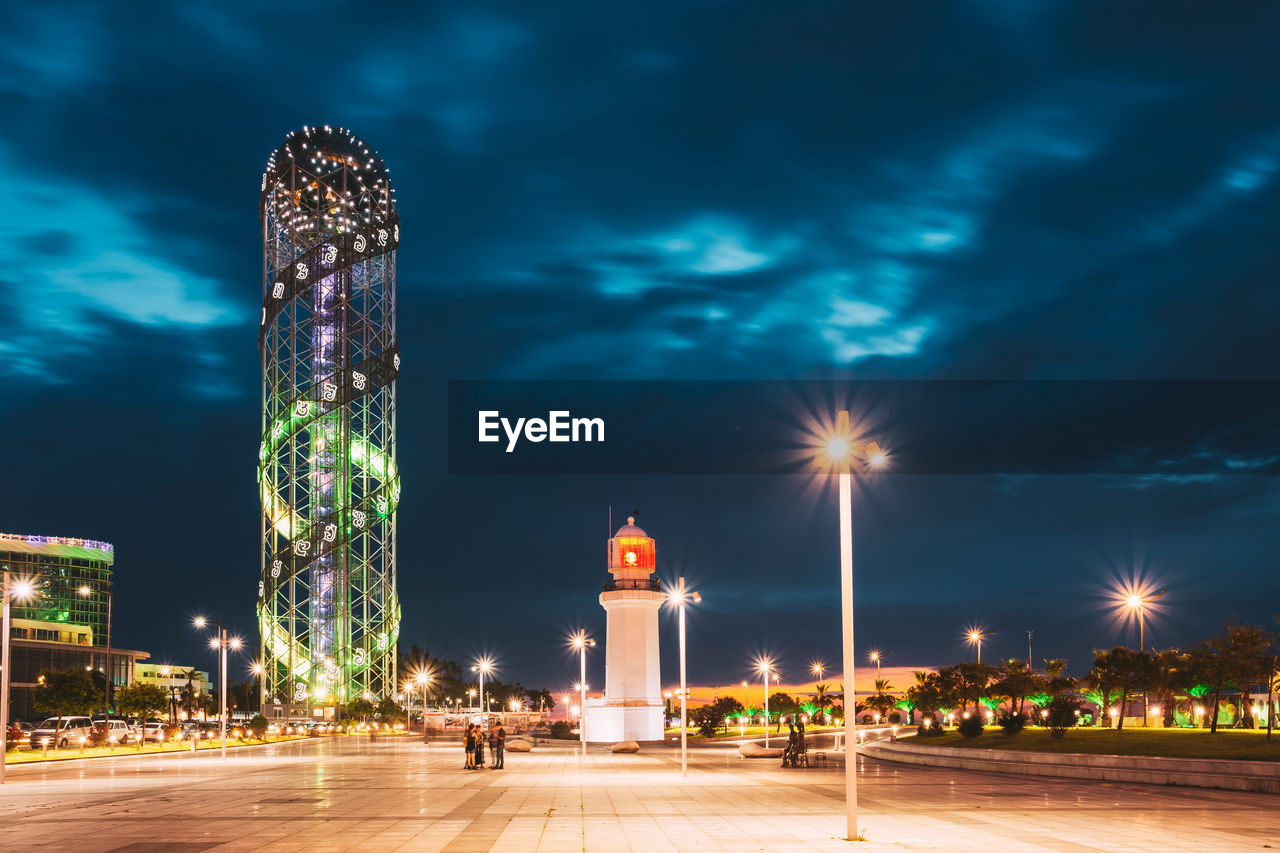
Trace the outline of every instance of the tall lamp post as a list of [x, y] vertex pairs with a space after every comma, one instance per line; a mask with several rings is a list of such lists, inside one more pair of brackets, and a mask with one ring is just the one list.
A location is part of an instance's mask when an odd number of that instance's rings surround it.
[[1125, 599], [1126, 608], [1137, 613], [1140, 631], [1140, 652], [1145, 651], [1145, 612], [1148, 605], [1163, 596], [1166, 590], [1162, 589], [1154, 593], [1149, 593], [1144, 590], [1138, 589], [1128, 594]]
[[668, 601], [678, 608], [680, 671], [681, 744], [681, 767], [682, 777], [687, 777], [687, 694], [686, 671], [686, 613], [687, 603], [691, 600], [694, 604], [702, 602], [700, 593], [687, 590], [683, 575], [670, 595]]
[[977, 663], [981, 664], [981, 654], [982, 640], [986, 638], [986, 634], [981, 626], [979, 626], [968, 630], [966, 637], [969, 644], [976, 645], [977, 653]]
[[[811, 664], [811, 672], [815, 677], [819, 683], [825, 670], [825, 664], [820, 661], [816, 661]], [[825, 713], [824, 709], [819, 708], [819, 713]], [[815, 683], [815, 690], [817, 687], [817, 683]]]
[[585, 694], [587, 688], [585, 658], [587, 648], [596, 646], [596, 642], [587, 636], [584, 629], [581, 629], [570, 637], [570, 643], [573, 648], [578, 651], [580, 660], [580, 679], [578, 684], [579, 696], [579, 721], [581, 756], [585, 760], [586, 754], [585, 721]]
[[765, 748], [769, 748], [769, 733], [768, 729], [769, 721], [769, 678], [772, 666], [772, 661], [766, 658], [761, 658], [756, 661], [756, 668], [761, 674], [764, 691], [764, 724]]
[[881, 677], [881, 667], [882, 653], [878, 650], [872, 650], [868, 655], [868, 660], [876, 665], [876, 680], [879, 681]]
[[[217, 632], [215, 637], [210, 639], [209, 647], [219, 651], [220, 686], [219, 695], [219, 722], [221, 741], [221, 759], [226, 760], [227, 706], [227, 657], [229, 649], [239, 649], [241, 645], [241, 639], [237, 637], [228, 637], [226, 629], [222, 627], [220, 621], [216, 624]], [[204, 617], [200, 616], [193, 621], [196, 628], [205, 628], [209, 623]]]
[[[106, 639], [106, 647], [104, 663], [104, 716], [110, 719], [110, 709], [112, 676], [111, 653], [111, 637], [112, 603], [113, 599], [110, 581], [106, 581], [107, 606]], [[81, 585], [78, 590], [79, 596], [87, 598], [92, 595], [92, 588], [87, 585]]]
[[485, 703], [484, 688], [484, 681], [485, 675], [491, 673], [493, 669], [493, 659], [487, 656], [478, 659], [471, 669], [478, 673], [479, 689], [479, 696], [482, 718], [483, 723], [487, 717], [487, 707]]
[[844, 702], [845, 772], [847, 817], [846, 840], [857, 840], [856, 737], [856, 706], [854, 632], [851, 471], [854, 459], [860, 456], [872, 467], [881, 466], [886, 456], [875, 440], [857, 444], [853, 439], [848, 410], [838, 411], [834, 432], [822, 438], [814, 462], [819, 468], [838, 473], [841, 581], [843, 678], [847, 686]]
[[420, 670], [415, 677], [416, 684], [421, 687], [422, 695], [422, 716], [424, 733], [423, 742], [427, 744], [427, 726], [426, 722], [427, 706], [427, 694], [428, 686], [432, 678], [431, 673], [426, 670]]
[[5, 764], [7, 756], [7, 742], [9, 722], [8, 713], [10, 682], [11, 600], [27, 601], [35, 595], [35, 583], [29, 578], [13, 578], [7, 568], [3, 573], [2, 598], [2, 628], [3, 632], [2, 649], [0, 653], [0, 715], [0, 735], [5, 739], [0, 747], [0, 785], [5, 782]]

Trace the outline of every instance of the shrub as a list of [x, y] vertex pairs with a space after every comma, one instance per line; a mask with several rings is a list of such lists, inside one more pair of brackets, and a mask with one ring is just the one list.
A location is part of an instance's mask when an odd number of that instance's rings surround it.
[[1076, 713], [1080, 708], [1080, 703], [1076, 700], [1064, 695], [1059, 695], [1049, 702], [1045, 707], [1048, 713], [1045, 721], [1053, 738], [1060, 739], [1065, 736], [1066, 730], [1077, 725], [1078, 720]]
[[971, 739], [983, 734], [983, 726], [980, 718], [976, 715], [972, 715], [963, 719], [956, 728], [965, 739]]
[[550, 726], [550, 737], [558, 739], [573, 739], [572, 726], [570, 722], [561, 720], [552, 722]]
[[268, 720], [262, 714], [256, 714], [248, 723], [247, 728], [252, 733], [253, 737], [259, 740], [264, 739], [270, 725]]
[[902, 720], [900, 712], [894, 709], [889, 715], [889, 722], [892, 724], [900, 724]]
[[998, 724], [1002, 730], [1003, 734], [1007, 736], [1013, 736], [1021, 733], [1027, 723], [1026, 717], [1022, 714], [1011, 712], [1007, 712], [1000, 715], [997, 719]]

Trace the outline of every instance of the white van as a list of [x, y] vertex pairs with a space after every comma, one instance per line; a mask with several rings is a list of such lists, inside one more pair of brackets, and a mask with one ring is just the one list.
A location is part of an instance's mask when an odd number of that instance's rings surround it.
[[78, 745], [81, 737], [87, 737], [92, 729], [92, 720], [87, 716], [63, 716], [59, 728], [59, 717], [51, 717], [42, 722], [32, 733], [30, 741], [31, 748], [40, 748], [46, 746], [61, 748]]

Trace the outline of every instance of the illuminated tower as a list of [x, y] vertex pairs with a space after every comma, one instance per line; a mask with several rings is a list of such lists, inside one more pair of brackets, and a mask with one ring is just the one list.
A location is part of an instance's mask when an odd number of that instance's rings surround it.
[[607, 613], [605, 697], [589, 702], [587, 710], [587, 739], [596, 742], [615, 742], [628, 740], [650, 742], [663, 740], [664, 709], [660, 681], [658, 615], [665, 598], [659, 579], [653, 576], [656, 568], [656, 542], [630, 518], [608, 542], [608, 568], [614, 579], [605, 584], [598, 601]]
[[395, 514], [400, 492], [395, 452], [395, 382], [400, 362], [395, 327], [395, 255], [399, 240], [399, 222], [387, 168], [362, 140], [344, 129], [310, 127], [291, 134], [272, 155], [263, 178], [260, 208], [264, 243], [264, 292], [259, 339], [263, 373], [263, 415], [257, 479], [262, 503], [262, 571], [258, 588], [263, 706], [267, 715], [308, 714], [364, 695], [376, 702], [397, 692], [395, 650], [401, 613], [396, 592]]

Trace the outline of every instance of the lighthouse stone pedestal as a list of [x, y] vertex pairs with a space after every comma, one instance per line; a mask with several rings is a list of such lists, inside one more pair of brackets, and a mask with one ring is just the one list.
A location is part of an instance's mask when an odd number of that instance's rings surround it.
[[661, 694], [659, 651], [658, 614], [666, 597], [656, 576], [656, 546], [654, 540], [630, 518], [609, 542], [609, 570], [613, 577], [598, 599], [607, 614], [605, 696], [601, 699], [588, 700], [586, 711], [586, 739], [591, 742], [615, 743], [620, 741], [661, 742], [664, 736], [664, 707]]

